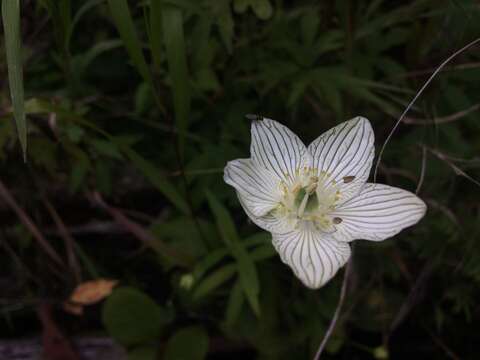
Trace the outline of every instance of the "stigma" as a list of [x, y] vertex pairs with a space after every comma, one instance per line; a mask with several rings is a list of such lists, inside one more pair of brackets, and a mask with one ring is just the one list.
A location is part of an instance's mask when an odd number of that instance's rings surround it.
[[[331, 216], [342, 196], [340, 187], [330, 174], [325, 171], [319, 171], [315, 168], [309, 168], [305, 167], [296, 173], [296, 175], [291, 184], [281, 182], [280, 186], [282, 197], [278, 205], [273, 211], [273, 215], [282, 220], [287, 221], [295, 228], [303, 226], [313, 226], [314, 229], [326, 233], [331, 233], [336, 231], [336, 226], [342, 222], [341, 218]], [[353, 180], [353, 177], [346, 177], [341, 183], [347, 183]]]

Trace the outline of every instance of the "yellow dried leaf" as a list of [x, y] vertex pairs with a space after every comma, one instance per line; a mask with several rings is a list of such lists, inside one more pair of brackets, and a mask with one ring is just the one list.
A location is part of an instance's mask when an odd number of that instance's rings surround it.
[[85, 282], [77, 286], [72, 293], [69, 298], [64, 304], [64, 310], [75, 315], [83, 315], [83, 306], [94, 304], [102, 300], [112, 293], [112, 291], [118, 282], [117, 280], [103, 279], [94, 280]]

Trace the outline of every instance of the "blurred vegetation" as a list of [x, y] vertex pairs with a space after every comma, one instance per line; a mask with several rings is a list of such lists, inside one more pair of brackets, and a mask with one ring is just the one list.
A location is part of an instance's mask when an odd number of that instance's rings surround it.
[[[68, 335], [107, 333], [128, 349], [131, 359], [200, 359], [209, 358], [310, 359], [324, 334], [337, 303], [342, 279], [341, 273], [321, 290], [312, 291], [302, 286], [274, 252], [268, 235], [249, 222], [232, 189], [222, 182], [222, 170], [228, 160], [249, 157], [249, 122], [243, 115], [255, 112], [283, 122], [308, 142], [336, 124], [359, 114], [372, 120], [378, 149], [409, 101], [442, 60], [480, 34], [480, 6], [473, 0], [362, 1], [214, 0], [54, 0], [22, 1], [18, 13], [15, 0], [2, 0], [5, 39], [0, 46], [1, 91], [0, 152], [0, 230], [1, 338], [20, 338], [41, 332], [35, 309], [43, 303], [53, 303], [57, 320]], [[430, 207], [423, 222], [382, 243], [357, 242], [348, 298], [325, 357], [335, 359], [403, 358], [414, 355], [424, 358], [476, 358], [480, 310], [476, 301], [480, 293], [479, 190], [471, 179], [479, 178], [480, 127], [478, 120], [480, 85], [480, 54], [476, 46], [458, 57], [442, 71], [415, 105], [386, 148], [377, 181], [416, 191]], [[87, 308], [82, 318], [64, 313], [61, 305], [79, 282], [100, 277], [119, 279], [120, 285], [104, 303]], [[26, 164], [23, 160], [22, 147], [26, 149]]]

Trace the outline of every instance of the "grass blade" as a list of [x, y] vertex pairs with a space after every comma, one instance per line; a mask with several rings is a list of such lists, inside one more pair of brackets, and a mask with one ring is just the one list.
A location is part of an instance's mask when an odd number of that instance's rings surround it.
[[162, 43], [161, 39], [162, 33], [162, 24], [161, 20], [162, 16], [160, 0], [159, 2], [154, 0], [150, 2], [150, 19], [149, 17], [150, 25], [149, 39], [151, 52], [154, 66], [157, 71], [161, 68], [161, 49]]
[[207, 198], [211, 209], [215, 216], [218, 228], [222, 237], [230, 250], [237, 263], [240, 282], [253, 311], [258, 315], [260, 314], [260, 307], [258, 298], [260, 290], [258, 277], [254, 263], [252, 259], [240, 241], [232, 219], [226, 208], [209, 192], [207, 192]]
[[182, 11], [176, 6], [168, 4], [164, 4], [161, 9], [162, 17], [162, 25], [168, 65], [170, 77], [172, 84], [173, 95], [176, 124], [179, 136], [178, 140], [179, 144], [180, 154], [183, 154], [185, 138], [185, 133], [187, 128], [191, 97], [190, 92], [189, 79], [184, 35]]
[[2, 10], [5, 40], [5, 44], [7, 60], [9, 84], [11, 98], [18, 136], [22, 149], [24, 160], [26, 160], [27, 142], [27, 131], [24, 104], [23, 69], [21, 42], [20, 19], [20, 9], [19, 0], [4, 0], [2, 3]]
[[135, 28], [130, 10], [128, 6], [127, 0], [108, 0], [108, 4], [115, 24], [126, 49], [133, 63], [137, 70], [146, 82], [153, 85], [152, 77], [144, 57], [138, 36]]

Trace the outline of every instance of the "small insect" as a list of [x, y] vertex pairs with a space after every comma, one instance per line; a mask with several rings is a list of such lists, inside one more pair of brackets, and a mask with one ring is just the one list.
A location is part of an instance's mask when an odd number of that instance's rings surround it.
[[348, 183], [352, 182], [355, 178], [355, 176], [347, 176], [343, 177], [343, 182], [347, 184]]
[[342, 218], [336, 217], [333, 218], [333, 222], [334, 224], [338, 224], [342, 223], [343, 219], [342, 221]]
[[252, 121], [256, 120], [258, 121], [263, 120], [263, 116], [255, 114], [246, 114], [245, 116], [248, 120], [252, 120]]

